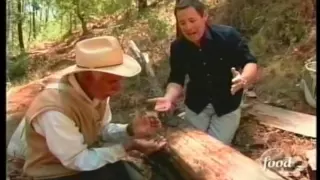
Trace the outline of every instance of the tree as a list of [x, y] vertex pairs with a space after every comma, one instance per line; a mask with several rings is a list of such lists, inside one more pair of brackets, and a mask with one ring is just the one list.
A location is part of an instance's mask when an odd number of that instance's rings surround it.
[[80, 20], [83, 33], [83, 34], [87, 34], [88, 32], [87, 25], [85, 20], [84, 13], [82, 10], [81, 5], [81, 0], [73, 0], [73, 2], [75, 6], [75, 12], [79, 20]]
[[[180, 38], [182, 34], [179, 28], [178, 23], [176, 23], [176, 38]], [[176, 4], [178, 4], [180, 0], [176, 0]]]
[[[9, 0], [7, 0], [6, 7], [6, 45], [7, 43], [6, 48], [6, 62], [9, 63], [9, 47], [8, 43], [10, 34], [11, 16], [11, 8], [10, 10], [11, 1]], [[6, 68], [6, 72], [7, 82], [10, 81], [10, 80], [8, 76], [8, 68]]]
[[18, 23], [17, 21], [18, 38], [20, 50], [21, 53], [24, 53], [25, 51], [24, 43], [23, 38], [23, 32], [22, 28], [23, 22], [22, 7], [21, 0], [17, 0], [17, 11], [18, 9], [17, 19]]
[[138, 0], [138, 4], [137, 2], [138, 6], [138, 11], [141, 12], [147, 8], [147, 0]]

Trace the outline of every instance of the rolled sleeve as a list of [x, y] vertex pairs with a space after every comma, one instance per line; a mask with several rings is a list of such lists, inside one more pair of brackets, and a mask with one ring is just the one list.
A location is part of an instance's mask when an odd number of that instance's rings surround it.
[[169, 77], [167, 81], [167, 83], [176, 83], [182, 86], [184, 86], [185, 78], [186, 74], [184, 66], [182, 62], [183, 58], [182, 54], [181, 49], [178, 48], [176, 43], [174, 42], [173, 42], [170, 47], [170, 57], [169, 61], [170, 63], [170, 72]]
[[235, 61], [236, 66], [243, 68], [246, 64], [251, 63], [257, 63], [257, 61], [256, 59], [250, 50], [248, 46], [247, 42], [235, 28], [232, 28], [230, 34], [230, 42], [231, 42], [233, 47], [235, 47], [235, 55], [236, 55], [235, 59], [236, 63]]
[[106, 142], [110, 141], [119, 142], [125, 142], [131, 139], [127, 132], [127, 128], [128, 124], [121, 124], [111, 123], [104, 126], [102, 133], [102, 140]]

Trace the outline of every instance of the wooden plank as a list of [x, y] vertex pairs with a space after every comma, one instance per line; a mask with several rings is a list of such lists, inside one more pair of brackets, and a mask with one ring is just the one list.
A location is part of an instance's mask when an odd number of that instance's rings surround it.
[[264, 104], [258, 103], [252, 106], [252, 107], [248, 109], [248, 113], [254, 116], [260, 123], [265, 125], [270, 126], [281, 129], [287, 131], [299, 134], [310, 137], [316, 138], [316, 116], [311, 115], [292, 111]]

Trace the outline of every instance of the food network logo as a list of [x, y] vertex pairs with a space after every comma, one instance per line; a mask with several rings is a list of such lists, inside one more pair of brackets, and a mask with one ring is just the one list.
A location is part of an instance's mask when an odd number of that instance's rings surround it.
[[299, 171], [304, 169], [304, 166], [302, 165], [297, 165], [295, 159], [292, 157], [286, 157], [284, 152], [282, 149], [278, 148], [274, 148], [266, 151], [262, 154], [260, 158], [259, 158], [264, 170], [271, 169], [294, 169]]

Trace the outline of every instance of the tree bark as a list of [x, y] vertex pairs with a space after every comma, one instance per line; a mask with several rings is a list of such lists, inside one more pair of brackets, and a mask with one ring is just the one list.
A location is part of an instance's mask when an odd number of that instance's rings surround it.
[[18, 38], [20, 50], [21, 53], [24, 53], [25, 52], [25, 48], [23, 38], [23, 33], [22, 26], [23, 22], [22, 13], [22, 7], [21, 0], [17, 0], [17, 4], [18, 16], [18, 21], [17, 25], [18, 33]]
[[29, 18], [29, 28], [28, 41], [29, 43], [31, 41], [32, 33], [33, 35], [32, 26], [32, 15], [30, 15]]
[[87, 25], [85, 20], [84, 15], [81, 11], [81, 4], [80, 0], [75, 0], [73, 1], [75, 6], [76, 6], [75, 11], [76, 14], [81, 23], [82, 30], [83, 32], [82, 34], [84, 35], [88, 33]]
[[[180, 38], [182, 35], [182, 34], [179, 27], [177, 21], [176, 24], [176, 38]], [[176, 4], [179, 3], [180, 0], [176, 0]]]
[[[7, 0], [6, 7], [6, 44], [8, 44], [10, 33], [11, 17], [11, 10], [10, 8], [11, 0]], [[8, 50], [9, 50], [8, 46], [6, 46], [7, 58], [8, 56]]]
[[64, 16], [62, 16], [60, 20], [60, 25], [61, 31], [62, 33], [62, 29], [64, 21]]
[[77, 29], [77, 25], [78, 21], [77, 23], [77, 18], [74, 17], [73, 20], [72, 25], [73, 23], [73, 29]]
[[138, 11], [141, 12], [147, 8], [147, 0], [138, 0]]
[[45, 13], [45, 24], [46, 26], [49, 18], [49, 7], [47, 7]]
[[36, 23], [35, 16], [36, 10], [34, 5], [32, 5], [32, 21], [33, 33], [33, 37], [35, 40], [36, 36]]
[[68, 26], [69, 24], [68, 30], [65, 36], [68, 36], [72, 34], [73, 26], [73, 18], [72, 17], [73, 13], [71, 12], [69, 12], [68, 21], [69, 21]]
[[40, 16], [39, 19], [40, 22], [38, 23], [42, 24], [43, 17], [43, 13], [44, 13], [43, 9], [40, 9], [39, 16]]
[[[10, 3], [11, 5], [11, 0], [7, 0], [6, 7], [6, 45], [7, 43], [6, 50], [6, 61], [8, 64], [9, 60], [9, 54], [10, 56], [9, 49], [9, 44], [8, 46], [9, 42], [10, 35], [11, 15], [11, 8]], [[10, 79], [8, 75], [8, 68], [6, 68], [6, 77], [7, 77], [6, 81], [9, 82], [10, 82]]]
[[283, 180], [284, 178], [268, 170], [264, 170], [262, 166], [237, 151], [229, 146], [226, 145], [205, 133], [191, 128], [167, 128], [166, 137], [171, 155], [173, 157], [173, 161], [177, 168], [180, 169], [180, 173], [185, 175], [186, 178], [193, 180], [269, 180]]

